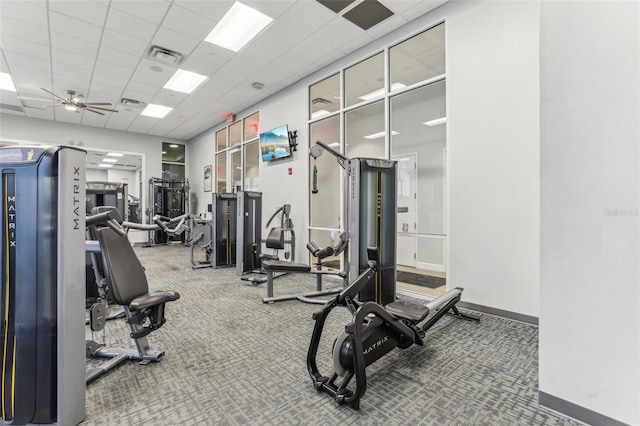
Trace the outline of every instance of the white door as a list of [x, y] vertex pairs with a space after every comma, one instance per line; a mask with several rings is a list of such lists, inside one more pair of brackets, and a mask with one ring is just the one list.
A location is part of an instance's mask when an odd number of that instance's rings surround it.
[[405, 154], [407, 155], [398, 156], [391, 158], [398, 162], [397, 225], [397, 264], [412, 267], [416, 267], [417, 240], [415, 234], [417, 231], [417, 199], [416, 201], [417, 187], [416, 154]]

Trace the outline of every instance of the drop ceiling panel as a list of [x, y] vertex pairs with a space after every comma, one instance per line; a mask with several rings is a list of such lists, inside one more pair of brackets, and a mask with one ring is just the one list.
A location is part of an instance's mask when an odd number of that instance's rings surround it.
[[102, 4], [90, 1], [70, 1], [56, 0], [47, 2], [50, 10], [51, 10], [97, 26], [103, 26], [108, 8]]
[[449, 0], [429, 0], [425, 1], [420, 1], [414, 6], [401, 13], [406, 19], [411, 20], [423, 15], [434, 9], [447, 2]]
[[150, 103], [157, 104], [167, 106], [173, 108], [177, 106], [187, 98], [188, 94], [173, 91], [165, 89], [161, 89], [156, 95]]
[[45, 7], [42, 7], [36, 3], [12, 1], [2, 1], [1, 12], [2, 16], [16, 19], [20, 21], [46, 28], [48, 27], [47, 15], [47, 11]]
[[74, 18], [55, 12], [49, 12], [49, 19], [51, 27], [51, 31], [60, 33], [75, 37], [81, 34], [84, 40], [99, 45], [102, 32], [102, 28]]
[[30, 68], [36, 70], [41, 70], [49, 68], [51, 66], [48, 58], [44, 59], [33, 56], [29, 56], [14, 52], [4, 51], [5, 57], [6, 55], [8, 61], [12, 64], [12, 67], [20, 66], [21, 67]]
[[161, 120], [154, 118], [139, 116], [127, 129], [127, 131], [138, 133], [145, 133], [155, 126]]
[[107, 113], [103, 116], [86, 111], [82, 113], [83, 115], [81, 120], [81, 124], [90, 126], [99, 127], [104, 127], [108, 120], [111, 113]]
[[337, 19], [334, 13], [314, 1], [297, 1], [279, 18], [279, 21], [307, 34], [311, 34], [320, 29], [332, 20]]
[[191, 0], [174, 0], [175, 5], [185, 8], [201, 16], [204, 16], [216, 23], [226, 12], [234, 2], [233, 0], [219, 0], [213, 1]]
[[[134, 92], [147, 95], [153, 97], [159, 91], [159, 87], [154, 85], [148, 84], [144, 79], [140, 82], [131, 80], [126, 87], [126, 93]], [[143, 100], [142, 98], [137, 100]], [[142, 75], [144, 78], [144, 73]]]
[[0, 20], [0, 34], [3, 39], [5, 35], [11, 36], [16, 38], [33, 42], [45, 45], [49, 44], [49, 33], [46, 28], [27, 23], [14, 19], [3, 16]]
[[111, 30], [105, 29], [102, 40], [102, 44], [116, 50], [135, 55], [140, 56], [144, 54], [148, 46], [148, 42], [137, 39]]
[[283, 14], [292, 6], [292, 2], [288, 1], [276, 0], [244, 0], [243, 3], [259, 11], [275, 20], [279, 18]]
[[52, 110], [45, 110], [29, 109], [25, 109], [25, 113], [27, 117], [41, 119], [49, 120], [53, 120], [54, 118], [54, 114]]
[[125, 13], [132, 16], [143, 19], [151, 23], [157, 24], [161, 23], [171, 3], [166, 1], [111, 1], [111, 8]]
[[313, 37], [321, 41], [330, 47], [335, 49], [339, 49], [344, 46], [345, 41], [354, 39], [364, 34], [364, 31], [348, 21], [340, 17], [329, 22], [313, 34]]
[[56, 107], [55, 116], [57, 121], [74, 124], [80, 124], [81, 122], [82, 113], [70, 111], [67, 110], [63, 107]]
[[111, 9], [106, 24], [106, 28], [131, 37], [144, 41], [149, 40], [157, 30], [158, 25], [115, 9]]
[[227, 60], [222, 61], [210, 60], [204, 60], [193, 56], [189, 56], [180, 66], [180, 68], [207, 76], [211, 75], [217, 71]]
[[52, 60], [54, 64], [59, 63], [69, 65], [76, 68], [83, 70], [92, 71], [94, 66], [95, 58], [84, 56], [69, 52], [61, 50], [55, 49], [51, 49]]
[[79, 54], [90, 57], [95, 58], [98, 52], [99, 44], [88, 42], [81, 37], [68, 35], [60, 33], [52, 32], [51, 35], [51, 44], [52, 48], [73, 53]]
[[245, 71], [248, 69], [255, 69], [264, 67], [276, 59], [276, 57], [273, 52], [279, 51], [275, 47], [265, 42], [260, 39], [256, 39], [250, 44], [244, 48], [241, 52], [231, 59], [225, 64], [225, 68], [238, 71]]
[[283, 52], [288, 50], [309, 36], [308, 34], [296, 29], [288, 24], [280, 21], [276, 21], [260, 35], [260, 40], [273, 46], [277, 46], [279, 50]]
[[[67, 88], [83, 92], [90, 101], [111, 102], [118, 111], [107, 118], [86, 113], [80, 114], [83, 123], [92, 126], [171, 135], [178, 138], [189, 137], [223, 121], [225, 112], [238, 112], [403, 24], [438, 5], [444, 1], [379, 0], [401, 16], [389, 18], [366, 32], [312, 0], [245, 0], [276, 21], [238, 54], [201, 41], [232, 4], [233, 0], [161, 0], [147, 1], [125, 0], [33, 0], [11, 1], [1, 0], [0, 14], [1, 60], [3, 70], [10, 71], [19, 94], [44, 97], [39, 87], [45, 87], [65, 97]], [[211, 77], [197, 90], [189, 96], [161, 89], [177, 68], [145, 57], [152, 43], [186, 55], [179, 67]], [[122, 96], [146, 103], [155, 102], [174, 106], [175, 110], [162, 120], [139, 121], [141, 109], [120, 104]], [[65, 110], [45, 111], [26, 109], [26, 115], [77, 123], [77, 116]], [[9, 106], [24, 103], [14, 94], [3, 96]], [[428, 64], [436, 64], [428, 54], [412, 58]], [[266, 85], [262, 90], [251, 89], [251, 83], [258, 81]], [[431, 52], [435, 56], [441, 56], [441, 52]]]
[[102, 46], [99, 53], [98, 58], [99, 60], [114, 64], [119, 65], [132, 70], [136, 68], [140, 60], [139, 56], [122, 52], [106, 46]]
[[204, 39], [216, 24], [216, 21], [184, 8], [177, 5], [173, 5], [167, 14], [162, 24], [163, 27], [190, 37], [200, 40]]
[[49, 52], [49, 46], [28, 41], [9, 36], [2, 36], [2, 49], [5, 51], [12, 52], [43, 59], [47, 59], [50, 57]]

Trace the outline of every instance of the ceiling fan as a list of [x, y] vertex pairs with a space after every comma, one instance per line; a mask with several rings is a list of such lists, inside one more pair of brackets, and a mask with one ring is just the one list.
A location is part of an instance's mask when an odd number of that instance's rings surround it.
[[[113, 104], [109, 103], [93, 103], [83, 102], [84, 95], [77, 93], [73, 90], [67, 90], [67, 97], [63, 98], [42, 87], [41, 89], [56, 98], [54, 104], [45, 106], [45, 108], [63, 106], [68, 110], [76, 112], [80, 112], [81, 109], [102, 115], [106, 115], [99, 111], [118, 112], [117, 110], [100, 107], [103, 106], [109, 106]], [[42, 101], [48, 101], [48, 99], [21, 97], [19, 98]]]

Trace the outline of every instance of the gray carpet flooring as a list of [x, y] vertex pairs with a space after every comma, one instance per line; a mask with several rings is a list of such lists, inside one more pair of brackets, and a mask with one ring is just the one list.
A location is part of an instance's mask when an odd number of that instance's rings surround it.
[[[539, 408], [537, 404], [538, 336], [536, 327], [482, 314], [480, 324], [445, 317], [428, 333], [425, 346], [393, 351], [367, 368], [367, 389], [359, 411], [336, 405], [332, 398], [313, 389], [306, 368], [306, 353], [313, 326], [311, 315], [320, 307], [295, 301], [263, 304], [264, 284], [254, 286], [237, 278], [232, 269], [190, 269], [189, 249], [176, 245], [135, 249], [145, 268], [152, 290], [173, 289], [180, 292], [182, 298], [166, 306], [167, 324], [148, 336], [152, 348], [167, 352], [161, 362], [142, 366], [131, 360], [90, 384], [87, 389], [87, 416], [83, 425], [336, 425], [341, 424], [388, 425], [568, 425], [577, 423]], [[329, 374], [331, 344], [350, 317], [346, 310], [336, 309], [326, 324], [318, 360], [321, 372]], [[118, 320], [109, 322], [104, 332], [93, 333], [93, 339], [113, 345], [133, 347], [126, 325]], [[304, 275], [290, 275], [275, 280], [275, 294], [315, 290], [314, 278]], [[88, 369], [99, 361], [91, 360], [86, 363]]]

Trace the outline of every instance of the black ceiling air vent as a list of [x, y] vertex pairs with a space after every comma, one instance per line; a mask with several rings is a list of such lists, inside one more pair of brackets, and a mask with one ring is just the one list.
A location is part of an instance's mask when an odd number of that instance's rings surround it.
[[130, 107], [139, 108], [144, 107], [145, 103], [134, 99], [124, 98], [122, 98], [120, 102], [122, 105]]
[[180, 64], [184, 58], [182, 54], [176, 52], [169, 49], [158, 46], [151, 46], [148, 52], [148, 57], [151, 59], [165, 64], [174, 65]]
[[315, 98], [311, 101], [313, 105], [324, 105], [331, 104], [332, 102], [324, 98], [318, 97], [316, 98]]

